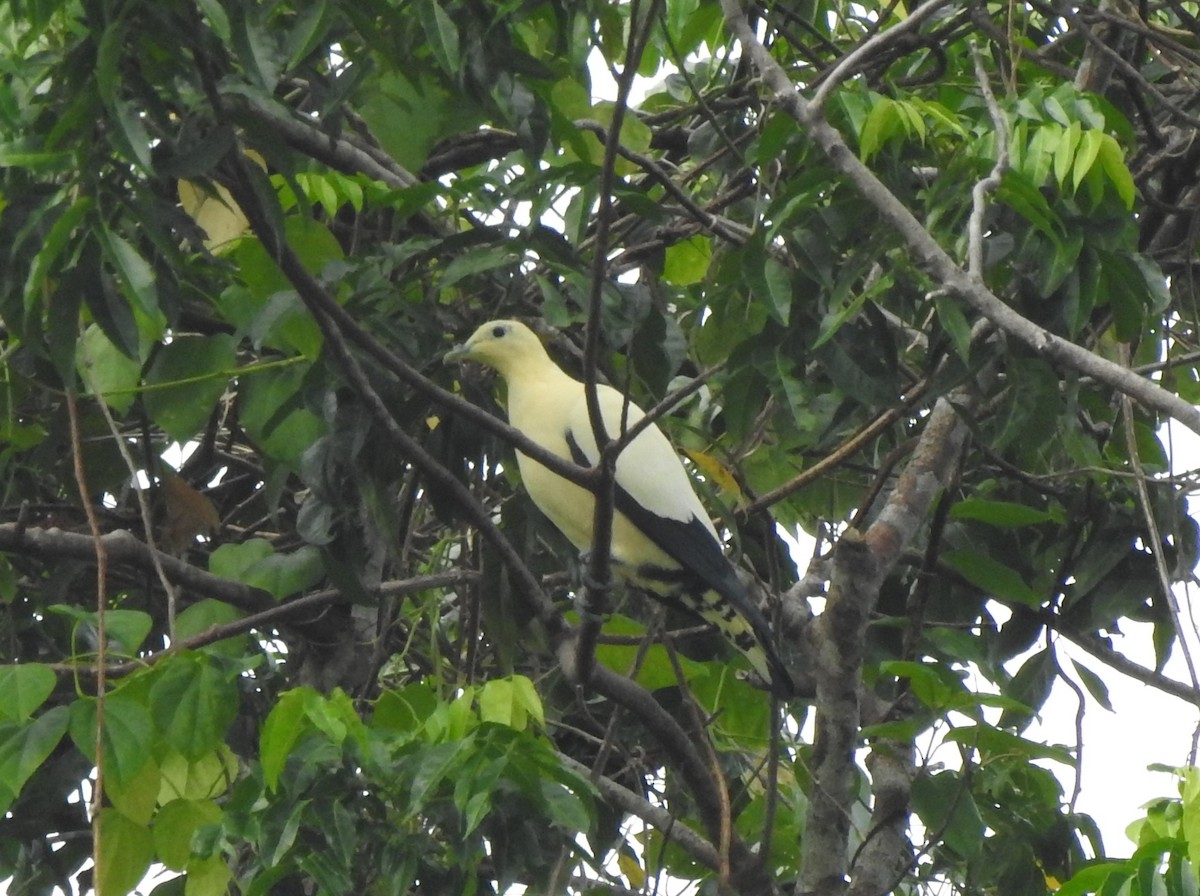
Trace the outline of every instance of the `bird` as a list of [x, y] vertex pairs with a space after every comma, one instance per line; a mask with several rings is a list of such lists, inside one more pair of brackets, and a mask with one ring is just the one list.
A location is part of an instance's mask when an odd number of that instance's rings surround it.
[[[617, 456], [614, 472], [614, 506], [610, 550], [614, 570], [621, 579], [668, 603], [682, 607], [713, 626], [746, 657], [759, 677], [782, 697], [795, 692], [793, 681], [776, 648], [768, 622], [724, 552], [719, 537], [676, 450], [658, 426], [653, 423], [641, 431]], [[545, 450], [585, 468], [594, 467], [600, 455], [587, 406], [585, 385], [561, 369], [529, 326], [517, 320], [494, 320], [480, 325], [466, 341], [445, 354], [445, 362], [476, 361], [497, 371], [507, 388], [506, 410], [509, 424]], [[522, 483], [536, 507], [584, 554], [592, 549], [595, 495], [519, 451], [517, 457]], [[615, 388], [599, 383], [595, 392], [608, 439], [615, 438], [642, 418], [645, 413]]]

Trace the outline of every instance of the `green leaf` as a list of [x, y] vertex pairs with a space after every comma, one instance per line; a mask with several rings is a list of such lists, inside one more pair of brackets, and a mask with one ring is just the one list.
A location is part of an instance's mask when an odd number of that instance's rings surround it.
[[935, 299], [934, 303], [939, 322], [950, 338], [960, 359], [967, 362], [970, 356], [971, 326], [963, 310], [961, 302], [955, 297], [939, 295]]
[[1094, 130], [1088, 130], [1082, 133], [1072, 169], [1073, 187], [1077, 190], [1097, 159], [1105, 136], [1102, 132]]
[[76, 366], [83, 383], [91, 393], [101, 398], [115, 411], [121, 414], [127, 412], [135, 400], [141, 373], [141, 365], [114, 344], [97, 324], [90, 324], [79, 339], [76, 348]]
[[[20, 139], [16, 140], [0, 142], [0, 168], [27, 169], [33, 171], [52, 171], [66, 168], [74, 161], [73, 153], [65, 151], [47, 151], [40, 149], [39, 145], [29, 140]], [[92, 200], [86, 199], [89, 206]]]
[[195, 833], [203, 825], [220, 823], [222, 815], [221, 810], [212, 800], [196, 800], [176, 799], [164, 805], [154, 818], [153, 839], [156, 855], [167, 867], [182, 872], [188, 865], [192, 855], [192, 844]]
[[282, 694], [268, 715], [261, 729], [259, 756], [266, 785], [272, 792], [276, 789], [292, 749], [300, 735], [308, 727], [306, 705], [313, 692], [305, 688], [297, 688]]
[[712, 243], [709, 237], [702, 235], [697, 235], [673, 244], [665, 249], [662, 277], [665, 282], [678, 286], [687, 286], [704, 281], [712, 258]]
[[971, 549], [959, 549], [943, 553], [941, 559], [973, 585], [998, 598], [1036, 608], [1042, 605], [1043, 597], [1029, 587], [1015, 570], [979, 551]]
[[437, 694], [431, 686], [424, 682], [414, 682], [397, 689], [384, 691], [375, 703], [371, 719], [373, 726], [385, 730], [390, 734], [414, 734], [424, 727], [426, 721], [433, 713], [438, 703]]
[[[155, 734], [149, 711], [139, 699], [125, 696], [119, 691], [106, 695], [103, 705], [103, 745], [101, 762], [107, 775], [124, 784], [130, 783], [141, 769], [151, 753]], [[84, 755], [95, 763], [98, 703], [95, 698], [80, 698], [70, 706], [70, 732], [72, 740]]]
[[266, 456], [298, 469], [301, 456], [326, 430], [325, 423], [302, 405], [301, 390], [309, 365], [296, 365], [288, 368], [263, 371], [241, 382], [240, 419], [248, 434]]
[[1056, 154], [1057, 149], [1064, 136], [1063, 128], [1053, 125], [1047, 125], [1038, 128], [1028, 144], [1020, 173], [1026, 177], [1034, 189], [1042, 188], [1049, 176]]
[[26, 782], [42, 765], [61, 740], [68, 727], [71, 712], [64, 705], [52, 708], [27, 724], [19, 725], [0, 721], [0, 787], [14, 798], [19, 795]]
[[272, 554], [257, 561], [243, 571], [239, 577], [245, 584], [264, 590], [279, 600], [305, 590], [321, 581], [324, 576], [324, 565], [319, 548], [310, 545], [306, 545], [288, 554]]
[[136, 823], [110, 806], [100, 810], [95, 823], [96, 893], [117, 895], [133, 892], [146, 874], [154, 855], [152, 835], [147, 826]]
[[[134, 610], [110, 609], [105, 611], [105, 631], [110, 650], [128, 655], [134, 656], [153, 626], [153, 620], [147, 613]], [[68, 617], [90, 628], [93, 633], [98, 632], [98, 618], [95, 611], [89, 611], [72, 605], [56, 604], [47, 608], [49, 612]]]
[[428, 158], [430, 151], [442, 134], [450, 100], [438, 86], [423, 79], [412, 81], [396, 70], [387, 70], [365, 87], [365, 95], [359, 111], [385, 150], [402, 165], [411, 170], [419, 170]]
[[323, 579], [324, 568], [319, 549], [306, 545], [288, 554], [275, 554], [269, 542], [259, 539], [252, 539], [242, 544], [225, 544], [215, 550], [209, 558], [210, 571], [219, 576], [240, 581], [252, 587], [259, 588], [280, 599], [310, 587]]
[[175, 337], [158, 351], [146, 375], [143, 401], [152, 419], [175, 441], [184, 442], [194, 437], [203, 426], [227, 387], [236, 362], [237, 337], [226, 334], [204, 336], [186, 334]]
[[1000, 730], [990, 725], [981, 724], [953, 728], [946, 736], [947, 740], [977, 749], [987, 759], [1000, 757], [1019, 758], [1023, 760], [1042, 759], [1049, 759], [1073, 768], [1076, 762], [1070, 752], [1063, 747], [1038, 743], [1009, 732]]
[[226, 730], [237, 713], [239, 703], [237, 689], [206, 655], [182, 653], [167, 660], [149, 694], [155, 720], [168, 742], [186, 758], [196, 760], [209, 753], [222, 741]]
[[1014, 502], [992, 500], [976, 498], [969, 498], [955, 504], [951, 510], [951, 517], [955, 519], [973, 520], [1004, 528], [1022, 527], [1053, 521], [1056, 517], [1050, 512]]
[[868, 162], [891, 137], [904, 126], [895, 100], [880, 96], [875, 99], [865, 121], [860, 136], [859, 157], [864, 162]]
[[755, 282], [758, 297], [766, 302], [772, 317], [782, 326], [788, 326], [795, 293], [791, 270], [772, 255], [765, 254], [761, 275]]
[[167, 745], [160, 762], [161, 784], [157, 802], [164, 805], [174, 799], [205, 799], [214, 798], [224, 793], [231, 781], [236, 779], [239, 769], [238, 759], [224, 743], [193, 762]]
[[35, 663], [23, 663], [19, 664], [0, 666], [0, 718], [6, 718], [14, 722], [23, 723], [45, 702], [53, 691], [57, 678], [53, 670], [47, 666]]
[[123, 143], [123, 147], [128, 158], [147, 173], [152, 169], [151, 152], [152, 141], [147, 131], [138, 108], [133, 102], [118, 101], [113, 104], [112, 110], [118, 126], [114, 131], [114, 136], [120, 138], [117, 142]]
[[930, 775], [919, 775], [913, 783], [912, 790], [913, 807], [927, 829], [940, 832], [942, 842], [961, 856], [969, 859], [976, 856], [984, 842], [984, 823], [967, 781], [954, 771], [944, 771]]
[[229, 890], [229, 883], [232, 879], [233, 871], [229, 863], [223, 855], [217, 854], [201, 859], [193, 859], [188, 865], [184, 896], [224, 896]]
[[544, 710], [531, 680], [521, 675], [515, 675], [508, 678], [491, 680], [485, 683], [479, 693], [480, 717], [484, 722], [494, 722], [519, 730], [526, 730], [531, 716], [539, 726], [544, 725]]
[[212, 552], [209, 558], [209, 571], [218, 577], [242, 581], [250, 569], [261, 560], [274, 554], [274, 547], [266, 539], [252, 538], [242, 543], [228, 543], [221, 545]]
[[514, 706], [512, 681], [507, 679], [496, 679], [485, 683], [479, 693], [480, 717], [485, 722], [491, 722], [523, 730], [525, 724], [524, 712], [518, 707]]
[[1102, 707], [1111, 712], [1115, 711], [1109, 697], [1107, 686], [1101, 677], [1075, 660], [1072, 661], [1074, 668], [1086, 688]]
[[105, 779], [105, 795], [116, 809], [132, 820], [140, 824], [148, 824], [153, 816], [162, 784], [161, 770], [157, 762], [152, 758], [148, 758], [142, 765], [140, 769], [126, 780], [111, 776]]
[[588, 832], [593, 826], [592, 802], [573, 790], [557, 782], [542, 779], [539, 783], [543, 803], [552, 822], [570, 831]]
[[532, 680], [525, 675], [515, 674], [511, 676], [514, 687], [514, 699], [517, 704], [522, 706], [527, 716], [533, 719], [540, 728], [545, 728], [545, 711], [540, 697]]
[[197, 0], [197, 4], [214, 33], [223, 44], [229, 44], [231, 37], [230, 22], [220, 0]]
[[1182, 812], [1181, 833], [1186, 842], [1189, 856], [1200, 856], [1200, 769], [1193, 767], [1184, 768], [1182, 787]]
[[1136, 186], [1132, 175], [1125, 161], [1121, 147], [1111, 135], [1103, 133], [1098, 152], [1098, 160], [1106, 177], [1127, 209], [1132, 209], [1136, 198]]
[[947, 667], [907, 661], [888, 661], [880, 665], [881, 674], [894, 676], [908, 680], [911, 693], [930, 709], [941, 711], [957, 704], [966, 691], [960, 679]]
[[[94, 206], [94, 199], [84, 196], [75, 199], [70, 206], [58, 216], [42, 240], [25, 282], [24, 293], [24, 307], [28, 312], [39, 306], [43, 297], [43, 292], [59, 258], [76, 237], [76, 230]], [[4, 153], [0, 148], [0, 164], [3, 163]]]
[[1046, 299], [1061, 286], [1066, 278], [1077, 271], [1081, 252], [1084, 244], [1082, 233], [1075, 232], [1070, 234], [1064, 239], [1052, 238], [1053, 250], [1049, 264], [1044, 266], [1039, 284], [1039, 294]]
[[1054, 158], [1053, 165], [1055, 178], [1059, 185], [1065, 187], [1073, 165], [1077, 148], [1082, 134], [1081, 124], [1077, 121], [1072, 121], [1066, 129], [1054, 150]]
[[298, 65], [315, 50], [326, 37], [330, 26], [334, 19], [333, 10], [328, 0], [319, 0], [319, 2], [311, 2], [300, 8], [300, 13], [287, 33], [286, 42], [288, 49], [288, 67], [292, 68]]
[[107, 229], [101, 229], [100, 234], [108, 259], [115, 269], [119, 280], [125, 288], [126, 297], [131, 299], [139, 320], [152, 325], [148, 332], [155, 339], [163, 332], [166, 321], [159, 307], [154, 273], [150, 265], [126, 239]]
[[[1011, 171], [1006, 173], [997, 192], [997, 199], [1007, 204], [1041, 233], [1052, 240], [1057, 240], [1062, 236], [1063, 227], [1061, 219], [1033, 180], [1017, 172]], [[1037, 183], [1044, 182], [1044, 175]]]
[[453, 75], [457, 73], [463, 61], [460, 51], [458, 30], [454, 22], [441, 6], [439, 0], [423, 0], [418, 5], [418, 14], [430, 48], [438, 62], [446, 73]]
[[1027, 658], [1004, 689], [1005, 695], [1023, 705], [1019, 708], [1005, 709], [998, 724], [1003, 728], [1024, 728], [1044, 704], [1057, 677], [1059, 669], [1054, 649], [1043, 649]]
[[[176, 640], [181, 644], [217, 626], [234, 622], [244, 617], [244, 613], [232, 605], [213, 599], [205, 598], [184, 609], [176, 618], [175, 629]], [[237, 638], [229, 638], [197, 649], [203, 652], [235, 659], [244, 656], [244, 636]]]
[[445, 289], [469, 277], [499, 268], [513, 266], [522, 256], [509, 247], [497, 246], [479, 246], [459, 255], [447, 265], [439, 284]]

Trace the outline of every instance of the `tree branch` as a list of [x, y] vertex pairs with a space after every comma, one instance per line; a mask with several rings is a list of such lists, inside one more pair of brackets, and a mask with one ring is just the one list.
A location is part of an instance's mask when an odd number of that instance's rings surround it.
[[[698, 750], [692, 738], [672, 715], [647, 691], [635, 682], [601, 665], [595, 665], [590, 684], [596, 692], [632, 713], [660, 743], [685, 781], [687, 794], [696, 802], [697, 810], [711, 840], [721, 842], [725, 815], [720, 791], [721, 783], [715, 780], [708, 763]], [[730, 832], [729, 848], [730, 884], [739, 892], [750, 894], [764, 894], [772, 892], [772, 882], [758, 859], [735, 832]], [[565, 667], [572, 662], [575, 652], [570, 644], [560, 644], [559, 660]]]
[[564, 766], [582, 776], [589, 778], [607, 801], [623, 811], [640, 819], [660, 832], [666, 840], [676, 843], [696, 860], [715, 871], [720, 869], [720, 855], [713, 845], [682, 823], [668, 811], [647, 801], [639, 795], [606, 776], [596, 774], [585, 765], [560, 752], [559, 759]]
[[[247, 612], [256, 613], [278, 606], [278, 602], [267, 592], [241, 583], [215, 576], [178, 558], [162, 552], [153, 553], [151, 548], [123, 528], [105, 534], [98, 539], [107, 552], [110, 562], [127, 565], [149, 572], [154, 572], [156, 559], [169, 580], [192, 593], [221, 600]], [[90, 536], [53, 528], [26, 528], [21, 523], [0, 524], [0, 551], [37, 557], [49, 560], [64, 559], [95, 560], [96, 541]]]
[[976, 311], [1050, 361], [1092, 377], [1120, 393], [1126, 394], [1146, 407], [1175, 418], [1200, 435], [1200, 409], [1125, 368], [1052, 333], [1019, 314], [959, 266], [907, 208], [853, 153], [841, 136], [799, 93], [784, 71], [758, 39], [736, 0], [721, 0], [727, 23], [782, 108], [786, 110], [821, 148], [835, 168], [843, 174], [907, 244], [917, 261], [945, 288]]

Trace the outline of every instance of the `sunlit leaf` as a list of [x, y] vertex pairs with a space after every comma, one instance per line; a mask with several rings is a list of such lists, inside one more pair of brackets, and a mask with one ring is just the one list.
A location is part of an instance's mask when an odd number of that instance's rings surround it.
[[95, 887], [98, 894], [123, 894], [131, 892], [143, 878], [154, 855], [152, 835], [148, 827], [134, 822], [115, 809], [106, 807], [101, 809], [95, 824], [96, 843], [95, 852], [97, 862]]

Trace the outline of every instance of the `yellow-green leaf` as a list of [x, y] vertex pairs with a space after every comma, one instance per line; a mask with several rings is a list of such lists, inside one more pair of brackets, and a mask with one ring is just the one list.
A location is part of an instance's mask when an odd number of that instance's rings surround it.
[[100, 810], [95, 823], [95, 841], [94, 854], [96, 865], [95, 891], [97, 896], [124, 896], [134, 890], [146, 873], [154, 854], [151, 832], [145, 825], [138, 824], [113, 808], [107, 807]]

